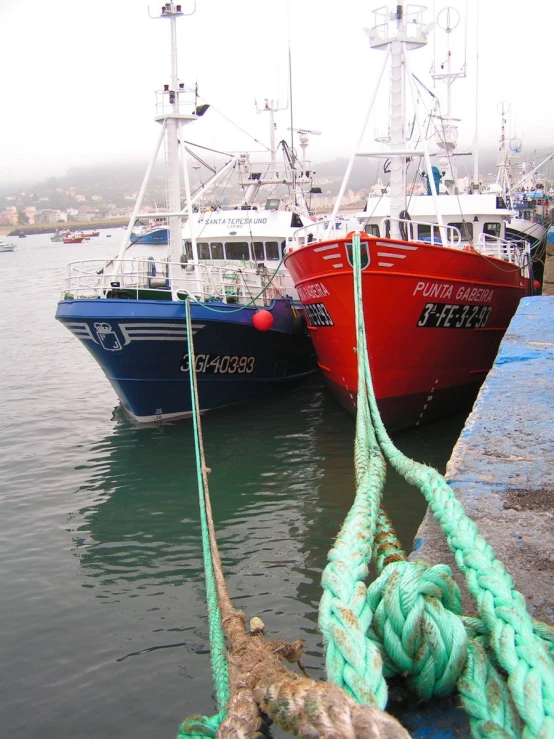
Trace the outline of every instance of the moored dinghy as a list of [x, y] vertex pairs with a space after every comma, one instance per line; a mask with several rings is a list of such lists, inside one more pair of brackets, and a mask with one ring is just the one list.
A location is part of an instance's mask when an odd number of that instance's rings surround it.
[[[398, 4], [391, 13], [384, 7], [375, 12], [375, 25], [369, 34], [371, 46], [384, 54], [381, 76], [391, 58], [391, 134], [388, 151], [356, 152], [354, 156], [389, 156], [391, 160], [390, 198], [383, 212], [376, 213], [375, 208], [347, 222], [337, 220], [340, 195], [326, 233], [321, 223], [298, 232], [285, 260], [300, 295], [323, 374], [339, 401], [351, 411], [356, 407], [357, 363], [353, 292], [352, 233], [361, 232], [363, 303], [370, 359], [378, 405], [385, 422], [391, 430], [418, 424], [460, 409], [473, 399], [493, 362], [502, 337], [522, 297], [530, 291], [529, 244], [505, 240], [505, 222], [510, 213], [502, 199], [490, 195], [466, 196], [465, 213], [445, 212], [433, 177], [428, 178], [430, 195], [416, 198], [414, 216], [408, 212], [411, 202], [406, 193], [407, 163], [422, 156], [428, 174], [433, 171], [417, 107], [417, 97], [406, 52], [426, 44], [426, 31], [421, 7]], [[407, 81], [422, 143], [415, 148], [406, 142], [404, 77]], [[341, 189], [341, 195], [348, 180], [348, 171]], [[471, 223], [471, 237], [465, 226]]]
[[[292, 283], [283, 270], [278, 270], [282, 257], [267, 266], [251, 239], [235, 248], [229, 235], [222, 254], [213, 252], [210, 241], [207, 255], [196, 232], [200, 216], [194, 212], [181, 126], [196, 120], [205, 110], [199, 111], [195, 91], [186, 88], [177, 78], [176, 20], [183, 15], [180, 4], [165, 3], [160, 17], [171, 22], [172, 82], [157, 94], [157, 120], [161, 125], [160, 135], [118, 256], [109, 262], [77, 262], [70, 265], [69, 276], [55, 316], [88, 348], [103, 369], [128, 413], [137, 421], [146, 422], [189, 416], [191, 409], [188, 344], [185, 301], [189, 301], [201, 411], [256, 398], [272, 388], [307, 376], [316, 370], [315, 354], [298, 301], [294, 301]], [[142, 218], [140, 209], [161, 142], [165, 141], [168, 202], [167, 218], [168, 244], [130, 243], [136, 220]], [[294, 228], [308, 221], [294, 221], [294, 213], [286, 213], [287, 231], [270, 234], [278, 239], [280, 255]], [[182, 188], [186, 197], [186, 209], [181, 209]], [[234, 217], [246, 219], [246, 213], [235, 212]], [[182, 221], [188, 221], [184, 235]]]

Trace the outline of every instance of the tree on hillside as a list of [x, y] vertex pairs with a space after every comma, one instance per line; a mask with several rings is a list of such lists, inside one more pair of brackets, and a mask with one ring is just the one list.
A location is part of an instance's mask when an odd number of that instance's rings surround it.
[[22, 209], [18, 209], [17, 211], [18, 217], [18, 222], [20, 225], [29, 224], [29, 219], [27, 215]]

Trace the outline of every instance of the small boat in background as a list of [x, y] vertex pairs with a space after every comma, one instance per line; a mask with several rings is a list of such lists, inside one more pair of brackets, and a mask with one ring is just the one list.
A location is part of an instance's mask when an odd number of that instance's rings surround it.
[[81, 243], [87, 239], [81, 235], [69, 235], [71, 236], [67, 236], [63, 237], [63, 243], [66, 244], [77, 244]]
[[79, 234], [84, 237], [82, 238], [89, 239], [94, 237], [98, 237], [101, 233], [98, 231], [90, 231], [86, 232], [84, 231]]
[[2, 240], [0, 240], [0, 252], [12, 252], [16, 249], [16, 245], [12, 243], [8, 243]]
[[149, 227], [147, 226], [136, 226], [130, 237], [130, 243], [152, 244], [167, 245], [169, 237], [167, 225], [155, 224]]
[[67, 237], [71, 235], [71, 231], [68, 229], [57, 229], [55, 233], [51, 238], [52, 243], [53, 242], [61, 242]]
[[18, 235], [19, 238], [26, 238], [26, 235], [22, 229], [20, 229]]

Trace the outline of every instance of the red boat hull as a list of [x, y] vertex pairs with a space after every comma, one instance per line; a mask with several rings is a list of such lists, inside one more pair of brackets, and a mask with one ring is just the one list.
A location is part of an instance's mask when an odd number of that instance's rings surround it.
[[[472, 252], [423, 243], [381, 239], [362, 235], [362, 279], [364, 314], [372, 376], [379, 407], [385, 424], [392, 430], [420, 424], [465, 407], [473, 400], [496, 356], [500, 342], [522, 297], [530, 292], [530, 282], [516, 265]], [[351, 411], [355, 412], [357, 388], [357, 363], [350, 238], [305, 245], [289, 253], [285, 261], [301, 298], [320, 367], [331, 389], [341, 404]]]

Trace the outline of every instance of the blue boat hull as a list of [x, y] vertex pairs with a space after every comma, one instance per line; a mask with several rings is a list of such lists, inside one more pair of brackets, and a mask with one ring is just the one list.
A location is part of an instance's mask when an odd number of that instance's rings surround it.
[[[55, 315], [88, 349], [102, 368], [126, 410], [138, 421], [145, 422], [188, 416], [191, 412], [190, 376], [188, 369], [188, 345], [184, 303], [180, 301], [112, 299], [61, 300]], [[254, 399], [285, 383], [305, 377], [316, 370], [317, 362], [314, 349], [305, 329], [303, 316], [289, 300], [276, 300], [267, 309], [273, 316], [273, 327], [267, 331], [256, 330], [252, 321], [257, 309], [249, 307], [238, 310], [236, 306], [219, 303], [201, 304], [191, 303], [191, 317], [200, 407], [204, 411]]]
[[166, 227], [158, 230], [152, 231], [142, 235], [132, 234], [130, 238], [131, 243], [149, 244], [168, 245], [168, 231]]

